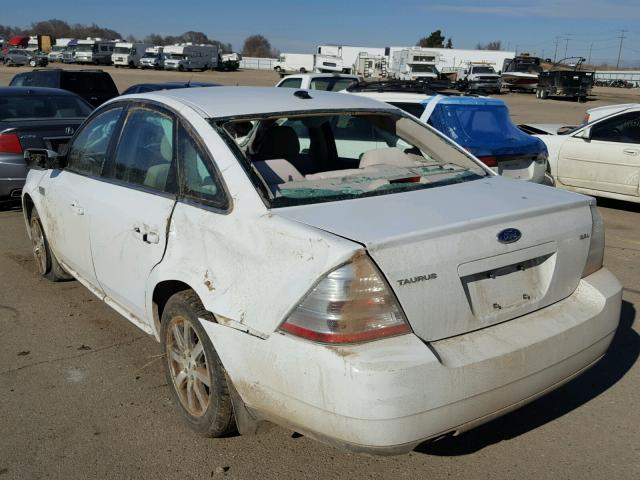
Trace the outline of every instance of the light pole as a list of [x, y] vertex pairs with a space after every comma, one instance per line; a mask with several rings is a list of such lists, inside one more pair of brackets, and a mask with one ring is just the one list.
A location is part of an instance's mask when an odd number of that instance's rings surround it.
[[616, 69], [618, 69], [620, 64], [621, 56], [623, 41], [625, 39], [625, 35], [624, 34], [629, 30], [620, 30], [621, 34], [618, 38], [620, 39], [620, 43], [618, 57], [616, 67]]

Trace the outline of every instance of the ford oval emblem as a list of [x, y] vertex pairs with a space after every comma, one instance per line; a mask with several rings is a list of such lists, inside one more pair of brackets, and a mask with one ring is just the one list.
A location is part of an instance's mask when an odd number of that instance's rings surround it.
[[497, 240], [504, 244], [508, 244], [513, 243], [517, 241], [522, 237], [522, 233], [518, 229], [514, 228], [508, 228], [501, 231], [497, 234]]

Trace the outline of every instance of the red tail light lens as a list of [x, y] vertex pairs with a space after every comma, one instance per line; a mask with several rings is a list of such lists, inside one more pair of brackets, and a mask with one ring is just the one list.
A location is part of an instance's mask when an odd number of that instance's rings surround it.
[[340, 344], [365, 342], [395, 335], [405, 334], [411, 331], [407, 322], [388, 285], [371, 261], [365, 256], [359, 256], [352, 261], [334, 270], [324, 277], [306, 296], [280, 327], [285, 332], [317, 342], [332, 344]]
[[0, 134], [0, 153], [13, 153], [20, 154], [23, 152], [18, 135], [16, 134]]
[[477, 158], [487, 166], [490, 167], [497, 167], [498, 163], [496, 157], [492, 156], [481, 156]]

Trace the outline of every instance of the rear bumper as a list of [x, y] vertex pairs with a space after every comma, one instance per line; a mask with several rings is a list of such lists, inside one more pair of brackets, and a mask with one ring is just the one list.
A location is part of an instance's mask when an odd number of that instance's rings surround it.
[[563, 384], [586, 369], [604, 355], [618, 326], [621, 303], [621, 286], [615, 277], [604, 268], [581, 281], [574, 294], [560, 302], [531, 314], [481, 330], [426, 345], [413, 334], [353, 346], [331, 347], [311, 343], [286, 335], [274, 334], [265, 341], [214, 323], [203, 321], [235, 387], [248, 407], [260, 416], [324, 441], [356, 450], [380, 454], [395, 454], [409, 451], [422, 441], [472, 428], [525, 404]]
[[4, 199], [9, 198], [20, 198], [20, 192], [25, 183], [27, 172], [27, 167], [21, 155], [19, 156], [11, 156], [0, 159], [0, 198]]

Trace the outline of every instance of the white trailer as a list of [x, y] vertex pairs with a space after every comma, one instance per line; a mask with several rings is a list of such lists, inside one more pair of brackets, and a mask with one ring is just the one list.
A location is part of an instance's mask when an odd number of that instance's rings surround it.
[[112, 61], [116, 68], [123, 67], [136, 68], [140, 66], [140, 60], [143, 58], [147, 48], [153, 47], [153, 44], [143, 43], [117, 42], [115, 45], [114, 52], [112, 55]]
[[440, 63], [440, 56], [435, 50], [418, 47], [412, 47], [395, 51], [391, 60], [390, 77], [402, 80], [435, 79], [439, 77], [439, 72], [437, 67]]
[[430, 48], [429, 50], [437, 53], [439, 57], [438, 69], [445, 74], [453, 73], [470, 64], [486, 64], [493, 65], [496, 70], [501, 70], [505, 59], [511, 59], [515, 57], [515, 51], [485, 50], [449, 49], [443, 48]]
[[171, 45], [164, 47], [164, 52], [166, 56], [164, 63], [164, 70], [190, 71], [195, 70], [206, 70], [216, 68], [218, 63], [218, 47], [213, 45], [196, 45], [188, 43], [184, 44]]
[[292, 73], [303, 73], [312, 72], [314, 68], [314, 56], [311, 54], [281, 53], [278, 59], [274, 64], [274, 70], [282, 75]]
[[389, 57], [389, 48], [381, 47], [374, 47], [335, 45], [319, 45], [316, 50], [314, 66], [315, 71], [320, 72], [329, 72], [352, 73], [357, 71], [360, 56], [373, 58], [384, 56]]

